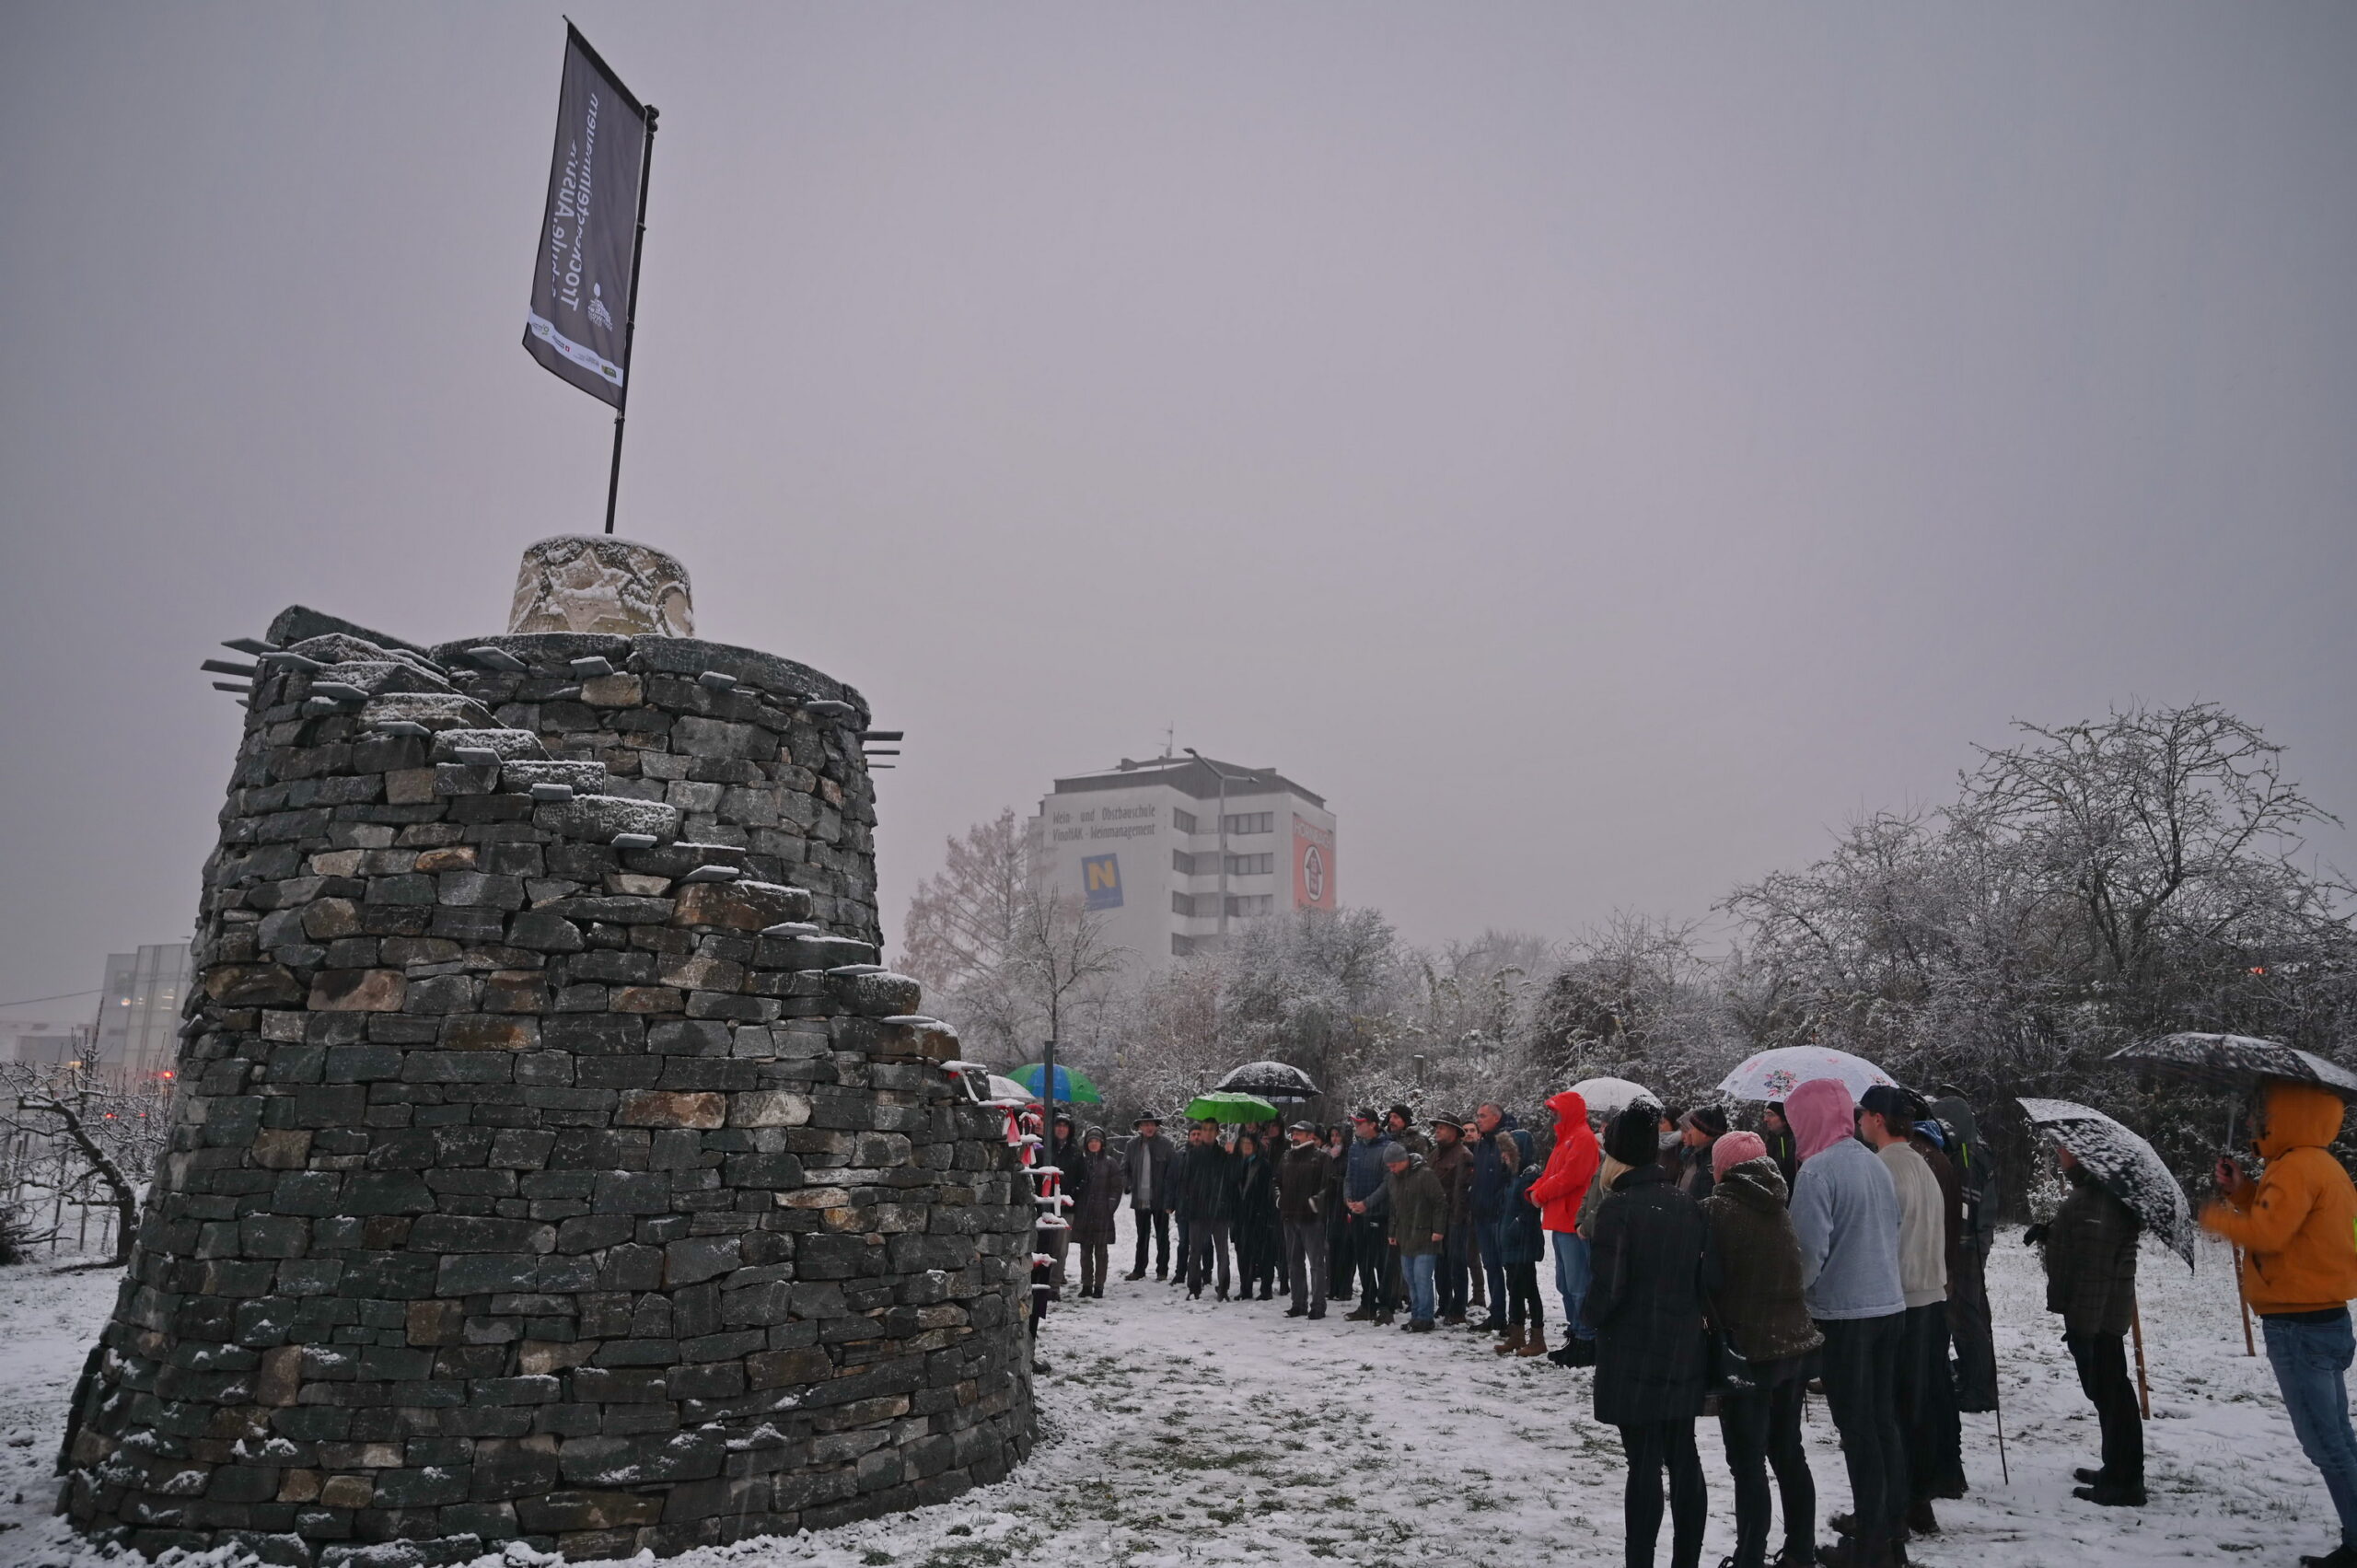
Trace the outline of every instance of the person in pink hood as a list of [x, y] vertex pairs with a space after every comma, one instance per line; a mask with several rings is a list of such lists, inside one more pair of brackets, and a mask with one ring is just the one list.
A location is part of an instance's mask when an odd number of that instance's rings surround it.
[[1906, 1305], [1899, 1263], [1901, 1213], [1891, 1171], [1855, 1135], [1854, 1104], [1846, 1084], [1830, 1079], [1802, 1083], [1785, 1102], [1802, 1163], [1792, 1193], [1791, 1216], [1800, 1245], [1805, 1302], [1825, 1341], [1821, 1353], [1829, 1411], [1840, 1434], [1853, 1500], [1852, 1514], [1832, 1521], [1843, 1539], [1822, 1556], [1830, 1568], [1883, 1568], [1903, 1561], [1910, 1470], [1897, 1406], [1898, 1359]]
[[1602, 1150], [1589, 1122], [1585, 1097], [1567, 1088], [1545, 1102], [1556, 1117], [1554, 1145], [1544, 1172], [1529, 1191], [1527, 1200], [1540, 1208], [1542, 1229], [1548, 1234], [1552, 1250], [1556, 1284], [1563, 1304], [1567, 1342], [1549, 1358], [1566, 1367], [1594, 1364], [1594, 1329], [1585, 1322], [1582, 1308], [1592, 1278], [1588, 1243], [1578, 1232], [1579, 1215], [1601, 1168]]

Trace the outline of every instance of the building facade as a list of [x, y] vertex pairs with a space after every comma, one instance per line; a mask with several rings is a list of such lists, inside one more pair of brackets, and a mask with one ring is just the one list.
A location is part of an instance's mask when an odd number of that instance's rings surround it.
[[93, 1033], [90, 1025], [52, 1021], [0, 1021], [0, 1061], [30, 1065], [64, 1067], [86, 1059]]
[[129, 1084], [169, 1074], [175, 1068], [183, 1008], [191, 981], [192, 945], [180, 943], [141, 946], [134, 953], [109, 954], [96, 1029], [96, 1060], [103, 1069]]
[[1132, 963], [1152, 971], [1211, 948], [1247, 922], [1295, 909], [1336, 909], [1335, 819], [1323, 798], [1271, 769], [1244, 767], [1190, 755], [1123, 762], [1106, 772], [1057, 779], [1029, 825], [1034, 875], [1078, 895], [1105, 921], [1109, 940], [1129, 951]]

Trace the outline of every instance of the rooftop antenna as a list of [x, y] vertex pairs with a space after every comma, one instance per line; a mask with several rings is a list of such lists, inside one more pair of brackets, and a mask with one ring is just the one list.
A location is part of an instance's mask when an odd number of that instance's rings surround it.
[[1165, 760], [1172, 759], [1175, 741], [1175, 725], [1166, 726], [1166, 741], [1165, 749], [1162, 755]]

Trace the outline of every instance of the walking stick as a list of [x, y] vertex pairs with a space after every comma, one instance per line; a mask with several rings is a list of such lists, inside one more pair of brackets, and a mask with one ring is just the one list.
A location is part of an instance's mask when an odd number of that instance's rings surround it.
[[2148, 1423], [2152, 1418], [2152, 1411], [2140, 1308], [2131, 1296], [2131, 1327], [2139, 1391], [2141, 1418]]
[[2243, 1252], [2238, 1246], [2233, 1249], [2233, 1264], [2246, 1347], [2247, 1356], [2256, 1356], [2248, 1306], [2242, 1272]]
[[1992, 1413], [1994, 1418], [2001, 1458], [2001, 1474], [2006, 1485], [2010, 1486], [2010, 1475], [2003, 1422], [2001, 1391], [1996, 1390], [1996, 1382], [1992, 1377]]

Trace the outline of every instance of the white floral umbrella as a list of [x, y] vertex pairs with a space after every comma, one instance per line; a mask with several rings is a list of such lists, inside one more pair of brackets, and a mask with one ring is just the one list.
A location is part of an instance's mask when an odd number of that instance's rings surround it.
[[1599, 1120], [1608, 1121], [1617, 1117], [1631, 1105], [1642, 1102], [1660, 1107], [1660, 1098], [1644, 1086], [1624, 1078], [1603, 1076], [1584, 1080], [1570, 1086], [1571, 1092], [1581, 1094], [1593, 1121]]
[[1754, 1054], [1730, 1072], [1718, 1086], [1718, 1093], [1745, 1101], [1784, 1101], [1797, 1085], [1814, 1080], [1833, 1079], [1846, 1083], [1854, 1100], [1874, 1086], [1898, 1086], [1894, 1078], [1874, 1064], [1851, 1053], [1822, 1047], [1798, 1046], [1774, 1049]]

